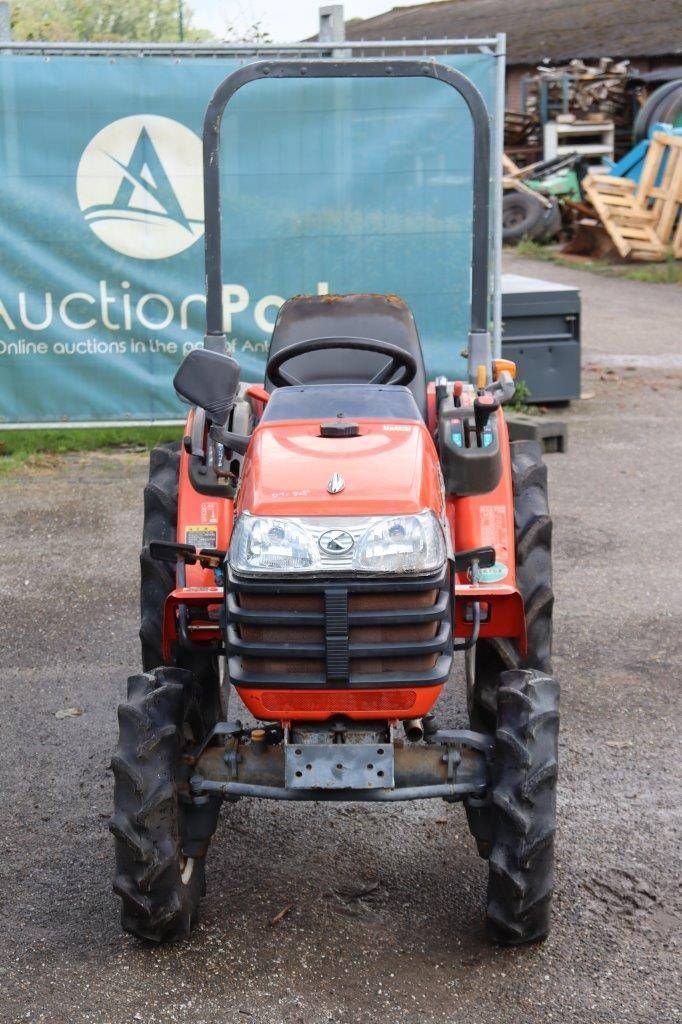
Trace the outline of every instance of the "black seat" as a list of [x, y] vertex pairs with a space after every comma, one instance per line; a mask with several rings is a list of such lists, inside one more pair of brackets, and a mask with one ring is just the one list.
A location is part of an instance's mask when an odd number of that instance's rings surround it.
[[[422, 417], [426, 420], [426, 379], [421, 345], [413, 315], [404, 300], [395, 295], [365, 294], [340, 295], [300, 295], [289, 299], [280, 308], [269, 347], [269, 356], [294, 343], [321, 338], [368, 338], [389, 343], [408, 351], [417, 361], [417, 373], [409, 386]], [[293, 358], [285, 364], [285, 369], [304, 384], [366, 383], [386, 365], [386, 357], [377, 353], [338, 349], [313, 352]], [[267, 377], [264, 384], [270, 392], [275, 387]]]

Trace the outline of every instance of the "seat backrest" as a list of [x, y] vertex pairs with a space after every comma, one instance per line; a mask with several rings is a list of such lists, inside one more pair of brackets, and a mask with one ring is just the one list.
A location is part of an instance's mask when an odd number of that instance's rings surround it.
[[[426, 419], [426, 379], [421, 345], [413, 315], [404, 300], [395, 295], [353, 294], [338, 295], [301, 295], [288, 299], [280, 309], [271, 339], [269, 351], [270, 356], [288, 346], [301, 341], [327, 337], [343, 338], [360, 337], [386, 342], [408, 351], [417, 362], [417, 374], [409, 386], [422, 416]], [[376, 353], [338, 349], [309, 353], [295, 358], [285, 364], [285, 369], [305, 384], [346, 383], [367, 383], [386, 363], [386, 358]], [[273, 390], [272, 382], [266, 378], [265, 385], [268, 390]]]

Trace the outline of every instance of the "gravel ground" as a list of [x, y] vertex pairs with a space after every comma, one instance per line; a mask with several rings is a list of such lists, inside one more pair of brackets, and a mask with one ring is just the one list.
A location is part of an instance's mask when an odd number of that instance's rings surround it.
[[[569, 452], [548, 457], [556, 534], [556, 669], [563, 691], [557, 887], [553, 933], [543, 945], [509, 951], [488, 946], [482, 928], [486, 867], [477, 857], [461, 808], [434, 803], [389, 806], [239, 804], [226, 808], [208, 860], [208, 893], [199, 930], [185, 946], [147, 949], [118, 930], [118, 902], [110, 891], [114, 848], [106, 826], [112, 787], [107, 765], [115, 739], [115, 710], [128, 674], [137, 668], [136, 568], [145, 457], [135, 453], [70, 457], [17, 473], [0, 486], [0, 545], [6, 570], [0, 580], [3, 657], [0, 776], [5, 818], [0, 856], [0, 1020], [79, 1024], [259, 1022], [263, 1024], [372, 1024], [376, 1021], [528, 1024], [570, 1021], [667, 1024], [679, 1019], [680, 994], [675, 955], [679, 952], [679, 780], [676, 742], [682, 594], [674, 537], [680, 524], [682, 377], [672, 369], [654, 378], [642, 369], [588, 369], [584, 386], [596, 396], [571, 407]], [[663, 331], [638, 340], [630, 319], [615, 311], [599, 341], [602, 352], [626, 351], [665, 355], [670, 344]], [[442, 716], [463, 721], [464, 697], [459, 671], [443, 704]], [[589, 278], [590, 301], [607, 308], [621, 282]], [[657, 286], [656, 326], [668, 302], [680, 302], [673, 289]], [[56, 712], [72, 706], [83, 710], [78, 717], [56, 718]], [[635, 310], [640, 302], [639, 284], [626, 284]], [[527, 275], [548, 270], [524, 262]], [[268, 922], [286, 907], [290, 910], [275, 926]]]

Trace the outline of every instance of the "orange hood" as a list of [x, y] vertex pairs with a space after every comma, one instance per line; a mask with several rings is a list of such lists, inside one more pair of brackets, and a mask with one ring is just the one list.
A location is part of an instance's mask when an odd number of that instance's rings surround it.
[[[342, 516], [408, 514], [430, 508], [439, 516], [444, 515], [444, 496], [442, 478], [434, 444], [425, 426], [417, 422], [359, 420], [360, 435], [352, 438], [326, 438], [320, 436], [319, 422], [297, 421], [261, 424], [254, 433], [243, 469], [237, 503], [237, 513], [248, 510], [253, 515], [309, 516]], [[343, 477], [343, 488], [337, 493], [329, 493], [328, 486], [334, 473]]]

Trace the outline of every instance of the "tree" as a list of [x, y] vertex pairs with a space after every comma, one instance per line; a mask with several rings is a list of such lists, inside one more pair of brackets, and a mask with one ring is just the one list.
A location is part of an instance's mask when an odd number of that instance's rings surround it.
[[272, 43], [272, 38], [269, 32], [262, 25], [261, 21], [256, 21], [244, 30], [240, 30], [233, 24], [228, 21], [225, 33], [223, 37], [225, 42], [239, 44], [249, 44], [260, 45]]
[[178, 42], [182, 23], [182, 38], [188, 42], [210, 41], [213, 37], [209, 32], [192, 26], [193, 10], [179, 0], [64, 0], [53, 0], [46, 4], [44, 0], [13, 0], [11, 7], [11, 27], [13, 41], [123, 42]]

